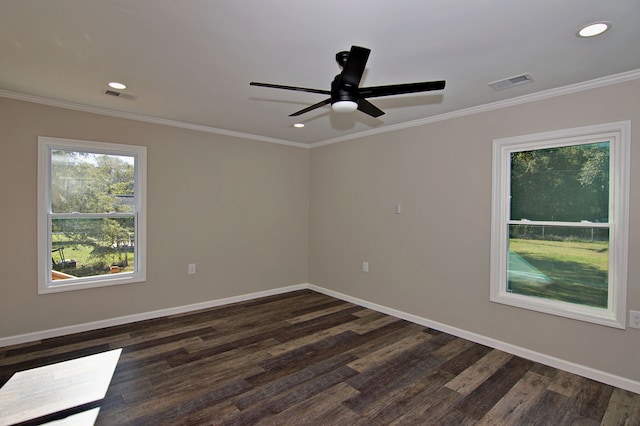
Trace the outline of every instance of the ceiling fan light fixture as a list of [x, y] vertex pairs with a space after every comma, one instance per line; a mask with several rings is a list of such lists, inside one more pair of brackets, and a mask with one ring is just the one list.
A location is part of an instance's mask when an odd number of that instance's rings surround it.
[[584, 26], [577, 32], [577, 36], [581, 38], [587, 38], [596, 36], [601, 34], [605, 32], [612, 27], [609, 22], [599, 21], [601, 22], [595, 22]]
[[356, 110], [358, 106], [357, 102], [351, 101], [337, 101], [332, 104], [332, 108], [335, 112], [342, 113], [348, 113], [352, 112]]

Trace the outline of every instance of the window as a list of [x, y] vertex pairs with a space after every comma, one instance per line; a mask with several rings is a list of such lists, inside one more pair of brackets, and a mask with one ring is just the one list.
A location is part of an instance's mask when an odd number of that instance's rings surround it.
[[146, 277], [145, 259], [146, 251], [146, 147], [40, 137], [38, 143], [38, 272], [39, 294], [145, 281]]
[[493, 144], [493, 186], [491, 263], [491, 301], [619, 328], [625, 328], [627, 256], [630, 122], [620, 122], [496, 140]]

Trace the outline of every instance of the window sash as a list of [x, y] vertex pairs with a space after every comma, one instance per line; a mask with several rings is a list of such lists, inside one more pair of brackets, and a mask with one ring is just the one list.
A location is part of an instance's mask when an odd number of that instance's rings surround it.
[[115, 213], [117, 212], [103, 213], [79, 213], [75, 212], [73, 213], [48, 213], [48, 216], [52, 219], [98, 219], [103, 218], [107, 219], [112, 218], [125, 218], [137, 216], [137, 212]]
[[[38, 266], [38, 292], [42, 294], [55, 292], [145, 281], [146, 275], [146, 147], [86, 141], [38, 137], [38, 156], [38, 204], [39, 208], [38, 229], [38, 245], [39, 249]], [[102, 155], [132, 157], [134, 161], [134, 182], [132, 211], [87, 213], [69, 212], [52, 212], [52, 151], [82, 152]], [[53, 269], [51, 252], [53, 245], [53, 221], [60, 219], [126, 219], [133, 218], [133, 271], [102, 275], [98, 274], [84, 277], [77, 277], [61, 280], [52, 280]]]
[[610, 228], [612, 225], [612, 223], [599, 222], [590, 222], [586, 221], [578, 222], [548, 221], [522, 220], [513, 220], [509, 219], [504, 222], [508, 225], [524, 225], [555, 226], [572, 227], [595, 228]]
[[[490, 301], [551, 314], [619, 328], [626, 328], [626, 288], [628, 232], [629, 146], [630, 122], [619, 122], [494, 140], [493, 145], [492, 224]], [[608, 305], [606, 309], [507, 292], [509, 225], [527, 225], [564, 226], [580, 228], [609, 228]], [[514, 220], [510, 219], [511, 153], [575, 145], [598, 143], [604, 141], [609, 141], [609, 219], [608, 223], [592, 222], [572, 222], [529, 220]]]
[[[51, 252], [53, 248], [53, 221], [57, 219], [115, 219], [120, 218], [125, 219], [129, 218], [133, 219], [134, 236], [133, 238], [134, 256], [133, 263], [134, 261], [133, 271], [119, 273], [119, 279], [123, 276], [131, 276], [137, 274], [140, 267], [140, 256], [137, 255], [139, 243], [138, 222], [138, 214], [136, 213], [50, 213], [48, 216], [48, 252]], [[76, 284], [94, 281], [111, 281], [115, 278], [113, 276], [96, 274], [90, 276], [69, 278], [69, 280], [51, 280], [49, 284], [55, 287], [68, 284]], [[51, 262], [48, 263], [49, 272], [47, 276], [50, 276], [54, 268]]]

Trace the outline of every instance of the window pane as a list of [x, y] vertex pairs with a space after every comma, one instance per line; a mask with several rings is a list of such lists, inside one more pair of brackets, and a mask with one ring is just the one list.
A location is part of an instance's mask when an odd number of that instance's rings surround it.
[[532, 296], [601, 308], [607, 308], [608, 300], [609, 228], [589, 228], [519, 225], [509, 225], [509, 233], [507, 290], [512, 293]]
[[585, 220], [593, 222], [608, 222], [609, 195], [609, 142], [567, 146], [555, 148], [515, 152], [511, 152], [511, 219], [516, 220], [526, 219], [533, 220], [577, 222]]
[[54, 150], [51, 157], [51, 207], [53, 213], [69, 213], [73, 212], [86, 213], [134, 212], [135, 169], [133, 156], [106, 155], [85, 152]]
[[100, 275], [119, 272], [133, 272], [135, 255], [134, 216], [125, 218], [57, 219], [52, 219], [52, 270], [64, 273], [60, 274], [53, 273], [54, 279], [60, 279], [65, 274], [74, 277], [83, 277]]

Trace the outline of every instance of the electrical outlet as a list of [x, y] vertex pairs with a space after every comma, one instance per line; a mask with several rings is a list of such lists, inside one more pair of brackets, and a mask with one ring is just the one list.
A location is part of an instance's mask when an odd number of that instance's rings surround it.
[[363, 261], [362, 266], [362, 271], [365, 272], [369, 272], [369, 263], [365, 261]]
[[640, 311], [629, 310], [629, 326], [632, 328], [636, 328], [640, 329]]
[[188, 274], [195, 274], [196, 272], [196, 265], [194, 264], [189, 264], [188, 267]]

